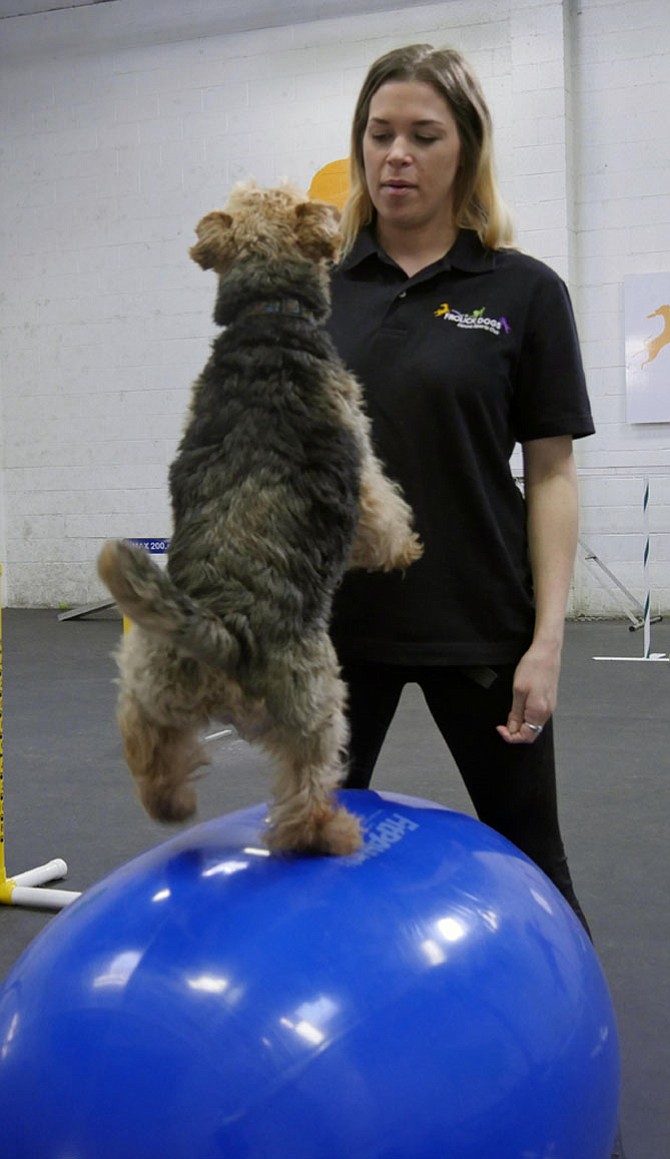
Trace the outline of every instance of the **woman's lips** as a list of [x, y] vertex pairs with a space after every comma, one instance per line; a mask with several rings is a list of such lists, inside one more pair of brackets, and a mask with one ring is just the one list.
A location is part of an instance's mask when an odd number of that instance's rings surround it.
[[392, 195], [398, 196], [411, 191], [416, 187], [409, 183], [393, 182], [387, 182], [382, 184], [383, 191], [384, 190]]

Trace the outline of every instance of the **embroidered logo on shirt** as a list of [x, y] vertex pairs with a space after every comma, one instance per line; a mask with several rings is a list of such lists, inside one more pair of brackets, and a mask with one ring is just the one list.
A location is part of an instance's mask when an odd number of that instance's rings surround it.
[[484, 306], [468, 314], [452, 309], [445, 301], [434, 312], [434, 316], [456, 324], [460, 329], [473, 329], [484, 330], [495, 335], [511, 333], [511, 326], [506, 318], [494, 319], [485, 316], [485, 310]]

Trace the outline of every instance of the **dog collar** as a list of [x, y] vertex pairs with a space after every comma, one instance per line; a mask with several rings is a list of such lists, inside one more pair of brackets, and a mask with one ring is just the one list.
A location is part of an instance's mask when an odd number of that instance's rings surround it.
[[267, 300], [251, 304], [242, 311], [238, 316], [261, 314], [280, 314], [301, 319], [311, 325], [315, 324], [316, 319], [301, 300], [294, 298], [283, 298], [274, 300]]

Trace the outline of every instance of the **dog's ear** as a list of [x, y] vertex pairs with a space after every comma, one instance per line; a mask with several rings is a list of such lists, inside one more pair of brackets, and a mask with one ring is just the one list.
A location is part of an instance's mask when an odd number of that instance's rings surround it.
[[233, 218], [227, 213], [223, 211], [212, 211], [202, 218], [196, 227], [196, 231], [199, 241], [189, 249], [190, 257], [205, 270], [213, 268], [217, 270], [225, 264], [228, 235], [233, 223]]
[[336, 260], [340, 249], [342, 240], [339, 228], [340, 215], [336, 207], [317, 201], [307, 201], [296, 206], [295, 211], [297, 222], [296, 236], [299, 248], [303, 254], [313, 260], [329, 259]]

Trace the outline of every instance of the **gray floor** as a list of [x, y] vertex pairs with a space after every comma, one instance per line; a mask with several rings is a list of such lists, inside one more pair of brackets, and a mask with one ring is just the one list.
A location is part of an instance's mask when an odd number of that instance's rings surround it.
[[[591, 924], [617, 1009], [622, 1045], [624, 1077], [622, 1120], [628, 1159], [666, 1159], [670, 1154], [670, 922], [667, 841], [670, 819], [670, 663], [595, 662], [594, 656], [641, 656], [642, 633], [630, 633], [623, 622], [568, 624], [557, 731], [563, 828], [576, 887]], [[68, 889], [83, 890], [126, 860], [165, 839], [167, 832], [146, 818], [137, 805], [123, 765], [115, 724], [112, 651], [122, 631], [114, 612], [60, 623], [52, 611], [8, 610], [3, 614], [4, 688], [5, 841], [8, 872], [17, 873], [59, 856], [69, 863]], [[407, 689], [381, 758], [374, 786], [425, 797], [469, 813], [470, 809], [451, 762], [415, 688]], [[270, 780], [265, 759], [239, 741], [212, 742], [212, 774], [202, 782], [200, 821], [267, 798]], [[57, 915], [0, 906], [0, 978], [46, 923], [59, 920]], [[670, 652], [669, 621], [652, 626], [652, 645], [655, 652]]]

